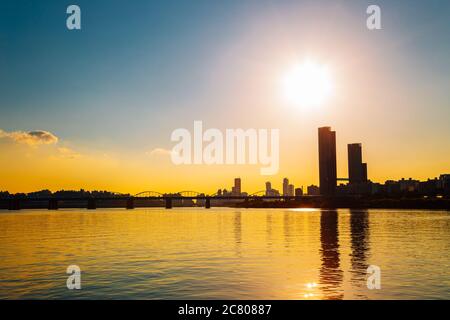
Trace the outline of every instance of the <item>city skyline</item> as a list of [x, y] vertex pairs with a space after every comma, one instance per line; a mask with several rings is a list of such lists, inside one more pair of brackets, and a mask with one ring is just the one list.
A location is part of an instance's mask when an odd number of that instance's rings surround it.
[[[348, 176], [344, 177], [337, 174], [337, 158], [336, 131], [332, 131], [330, 126], [318, 128], [318, 145], [319, 173], [320, 181], [318, 186], [314, 184], [306, 185], [306, 187], [302, 184], [296, 188], [295, 184], [290, 182], [288, 177], [284, 177], [281, 183], [281, 192], [272, 185], [273, 180], [265, 181], [265, 189], [249, 192], [243, 190], [241, 177], [234, 178], [234, 184], [230, 189], [220, 187], [215, 194], [211, 193], [199, 191], [184, 191], [187, 192], [195, 192], [209, 196], [213, 195], [218, 196], [241, 196], [245, 197], [255, 195], [261, 193], [265, 196], [272, 197], [290, 197], [306, 195], [320, 195], [324, 196], [347, 195], [372, 195], [386, 193], [396, 194], [399, 192], [419, 192], [423, 195], [433, 195], [441, 189], [442, 194], [447, 193], [450, 178], [450, 174], [441, 173], [439, 178], [433, 177], [421, 182], [412, 178], [406, 179], [403, 177], [398, 182], [390, 178], [382, 183], [372, 181], [368, 178], [367, 167], [367, 163], [362, 162], [362, 143], [347, 143], [347, 156]], [[42, 194], [46, 196], [51, 196], [47, 189], [40, 189], [28, 194]], [[159, 194], [173, 195], [178, 193], [173, 191], [169, 192]], [[0, 193], [6, 194], [7, 190], [0, 190]], [[160, 193], [153, 188], [151, 192]], [[339, 181], [346, 181], [347, 184], [339, 183]], [[80, 188], [80, 192], [84, 192], [84, 188]], [[147, 191], [142, 190], [139, 192], [149, 192], [146, 188]], [[132, 193], [122, 193], [125, 194], [132, 195]], [[110, 194], [110, 190], [105, 192]]]

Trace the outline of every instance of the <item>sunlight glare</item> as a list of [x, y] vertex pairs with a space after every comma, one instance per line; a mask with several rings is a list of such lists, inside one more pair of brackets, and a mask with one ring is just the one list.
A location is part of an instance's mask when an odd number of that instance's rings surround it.
[[329, 70], [327, 66], [318, 64], [310, 60], [306, 60], [305, 62], [295, 66], [287, 73], [283, 79], [283, 89], [286, 100], [291, 103], [303, 107], [311, 107], [320, 105], [332, 94], [332, 82]]

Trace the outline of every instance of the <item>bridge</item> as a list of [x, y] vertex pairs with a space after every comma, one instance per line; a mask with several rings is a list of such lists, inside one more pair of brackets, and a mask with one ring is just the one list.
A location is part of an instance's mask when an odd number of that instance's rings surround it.
[[154, 206], [158, 204], [168, 209], [173, 208], [174, 203], [179, 204], [187, 201], [193, 207], [195, 202], [195, 206], [202, 206], [209, 209], [214, 201], [241, 201], [247, 205], [250, 201], [265, 200], [275, 200], [288, 202], [293, 200], [298, 201], [319, 197], [321, 196], [277, 196], [266, 195], [264, 191], [260, 191], [247, 195], [221, 195], [215, 194], [209, 195], [195, 191], [184, 190], [176, 193], [163, 193], [155, 191], [145, 191], [132, 195], [127, 194], [115, 193], [111, 196], [93, 197], [59, 197], [37, 198], [14, 198], [6, 199], [9, 210], [20, 210], [23, 206], [28, 207], [32, 204], [41, 203], [47, 203], [48, 210], [55, 210], [59, 209], [61, 204], [66, 208], [80, 208], [84, 207], [91, 210], [96, 209], [99, 203], [104, 204], [108, 202], [121, 202], [126, 209], [134, 209], [137, 202], [142, 206]]

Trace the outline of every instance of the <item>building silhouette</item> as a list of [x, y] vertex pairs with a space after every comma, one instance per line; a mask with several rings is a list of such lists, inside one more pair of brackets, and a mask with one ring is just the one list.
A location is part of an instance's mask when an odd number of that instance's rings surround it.
[[267, 182], [265, 183], [266, 189], [266, 194], [267, 196], [271, 194], [270, 193], [272, 189], [271, 182]]
[[293, 184], [289, 184], [288, 186], [288, 190], [287, 195], [290, 196], [294, 196], [295, 190], [295, 186]]
[[362, 162], [362, 147], [360, 143], [355, 143], [351, 144], [348, 144], [348, 165], [349, 183], [352, 184], [358, 183], [362, 183], [367, 181], [367, 164]]
[[307, 187], [307, 194], [310, 195], [320, 195], [320, 191], [319, 187], [318, 187], [314, 185], [311, 185]]
[[284, 178], [283, 181], [283, 185], [282, 190], [283, 190], [282, 192], [283, 196], [288, 196], [289, 194], [289, 182], [288, 178]]
[[239, 178], [235, 178], [234, 181], [234, 186], [232, 188], [232, 193], [233, 195], [237, 195], [237, 196], [241, 195], [242, 191], [241, 190], [241, 179]]
[[270, 183], [269, 181], [265, 183], [266, 187], [265, 194], [267, 196], [279, 196], [280, 194], [278, 190], [274, 189], [272, 189], [271, 181]]
[[335, 131], [331, 131], [331, 127], [322, 127], [318, 129], [319, 147], [319, 176], [320, 184], [319, 186], [321, 195], [334, 195], [336, 190], [337, 173], [336, 164], [336, 135]]

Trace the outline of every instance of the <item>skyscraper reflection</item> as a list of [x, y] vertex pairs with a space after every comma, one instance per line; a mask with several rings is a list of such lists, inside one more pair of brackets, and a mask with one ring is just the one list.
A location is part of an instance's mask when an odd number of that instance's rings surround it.
[[237, 257], [241, 257], [241, 253], [242, 233], [242, 220], [241, 213], [242, 212], [239, 211], [235, 212], [235, 213], [233, 225], [234, 234], [236, 249], [235, 249]]
[[267, 213], [266, 216], [266, 241], [268, 252], [270, 253], [272, 252], [273, 238], [273, 234], [272, 236], [273, 230], [273, 221], [272, 213]]
[[361, 288], [365, 288], [366, 284], [366, 271], [368, 266], [367, 261], [369, 250], [369, 215], [367, 210], [360, 210], [350, 209], [350, 224], [351, 246], [351, 281], [352, 285], [357, 292], [359, 292]]
[[338, 221], [338, 214], [337, 210], [322, 210], [320, 220], [320, 235], [321, 247], [320, 252], [322, 263], [319, 276], [320, 282], [320, 286], [323, 292], [324, 299], [343, 299], [344, 296], [342, 287], [343, 275], [340, 264], [339, 242]]
[[284, 215], [283, 216], [283, 225], [284, 241], [284, 245], [287, 250], [291, 246], [292, 238], [292, 228], [294, 223], [293, 219], [293, 215], [288, 211], [285, 211]]

